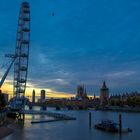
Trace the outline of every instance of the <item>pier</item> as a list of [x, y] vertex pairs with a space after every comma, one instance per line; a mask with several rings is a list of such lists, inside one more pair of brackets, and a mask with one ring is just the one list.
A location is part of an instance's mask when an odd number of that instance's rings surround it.
[[40, 111], [30, 110], [26, 110], [25, 113], [26, 114], [41, 115], [45, 115], [55, 118], [51, 120], [46, 120], [40, 121], [42, 120], [38, 121], [34, 121], [30, 122], [33, 124], [34, 123], [43, 123], [54, 122], [59, 121], [72, 120], [76, 120], [76, 118], [74, 117], [69, 116], [64, 114], [51, 112], [45, 111]]

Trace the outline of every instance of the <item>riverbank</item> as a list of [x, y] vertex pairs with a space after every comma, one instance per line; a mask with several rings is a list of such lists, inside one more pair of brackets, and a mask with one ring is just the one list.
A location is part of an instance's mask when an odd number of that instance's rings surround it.
[[1, 139], [13, 133], [14, 131], [14, 130], [8, 127], [10, 125], [14, 123], [14, 120], [13, 119], [5, 118], [5, 119], [1, 125], [0, 126], [0, 139]]
[[9, 128], [6, 126], [1, 126], [0, 129], [0, 139], [5, 137], [13, 133], [14, 131], [10, 128]]
[[114, 106], [108, 106], [104, 107], [99, 107], [94, 110], [108, 111], [114, 111], [125, 112], [129, 112], [140, 113], [140, 107], [131, 107], [127, 106], [129, 107], [124, 106], [126, 107]]

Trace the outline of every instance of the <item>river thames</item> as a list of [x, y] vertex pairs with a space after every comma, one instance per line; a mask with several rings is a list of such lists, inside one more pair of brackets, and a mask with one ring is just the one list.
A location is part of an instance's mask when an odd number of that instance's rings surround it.
[[16, 124], [11, 127], [16, 131], [14, 133], [2, 139], [3, 140], [40, 140], [90, 140], [139, 140], [140, 134], [140, 114], [138, 113], [122, 113], [122, 116], [123, 126], [130, 127], [133, 131], [132, 133], [128, 133], [124, 134], [123, 133], [121, 137], [119, 134], [113, 134], [94, 129], [94, 126], [93, 128], [89, 128], [88, 117], [89, 112], [93, 113], [92, 114], [92, 125], [93, 125], [103, 119], [110, 119], [115, 121], [117, 123], [118, 119], [119, 112], [112, 112], [92, 111], [71, 111], [65, 110], [57, 111], [50, 109], [47, 110], [51, 110], [55, 112], [62, 113], [73, 116], [77, 118], [77, 120], [71, 121], [50, 122], [50, 123], [31, 124], [32, 119], [33, 120], [48, 120], [52, 118], [42, 115], [26, 115], [25, 123], [24, 126], [20, 126]]

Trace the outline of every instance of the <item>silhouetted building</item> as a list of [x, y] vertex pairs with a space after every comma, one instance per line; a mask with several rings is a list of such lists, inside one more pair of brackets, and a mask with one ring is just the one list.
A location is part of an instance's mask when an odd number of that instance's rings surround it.
[[9, 99], [9, 94], [1, 92], [3, 91], [1, 90], [0, 89], [0, 94], [2, 94], [2, 96], [3, 96], [6, 103], [8, 103]]
[[124, 93], [111, 95], [109, 99], [109, 105], [114, 106], [131, 106], [136, 107], [136, 106], [140, 107], [140, 93], [136, 92], [133, 92], [129, 93]]
[[108, 104], [109, 94], [109, 90], [106, 85], [105, 81], [104, 80], [102, 88], [100, 90], [100, 105], [104, 105], [103, 106]]
[[77, 88], [77, 92], [76, 99], [79, 100], [88, 99], [86, 89], [84, 86], [79, 85]]
[[45, 97], [46, 91], [45, 90], [41, 90], [41, 97], [40, 101], [43, 102], [45, 101]]
[[33, 90], [32, 95], [32, 103], [35, 103], [35, 90]]
[[4, 98], [6, 103], [8, 103], [9, 99], [9, 94], [5, 93], [0, 93], [3, 94]]

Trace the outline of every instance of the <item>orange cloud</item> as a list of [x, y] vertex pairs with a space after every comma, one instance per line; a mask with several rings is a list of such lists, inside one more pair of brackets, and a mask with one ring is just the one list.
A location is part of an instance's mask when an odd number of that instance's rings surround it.
[[[46, 92], [46, 96], [50, 98], [68, 98], [76, 96], [74, 95], [76, 94], [66, 93], [54, 91], [50, 89], [46, 89], [48, 88], [44, 89]], [[5, 82], [2, 88], [2, 92], [7, 93], [11, 96], [13, 96], [13, 85], [6, 82]], [[32, 91], [35, 90], [36, 94], [36, 96], [40, 96], [40, 91], [42, 90], [38, 88], [34, 88], [30, 86], [27, 86], [25, 96], [31, 97], [32, 95]]]
[[[54, 91], [50, 89], [47, 88], [43, 90], [47, 91], [46, 92], [46, 97], [51, 98], [68, 98], [75, 97], [75, 94], [71, 93], [67, 93]], [[6, 81], [2, 87], [2, 92], [7, 93], [10, 95], [10, 98], [13, 97], [13, 86], [11, 80], [10, 83], [7, 79]], [[34, 88], [32, 84], [28, 83], [27, 86], [25, 96], [26, 96], [31, 98], [32, 94], [32, 91], [35, 90], [36, 94], [36, 96], [40, 96], [40, 91], [42, 90], [38, 88]], [[88, 97], [92, 97], [94, 96], [90, 96]]]

